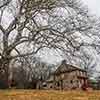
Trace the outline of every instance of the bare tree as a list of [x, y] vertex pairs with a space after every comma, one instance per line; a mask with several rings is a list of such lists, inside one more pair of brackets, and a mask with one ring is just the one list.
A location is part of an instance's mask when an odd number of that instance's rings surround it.
[[[0, 4], [3, 4], [0, 7], [1, 12], [0, 21], [1, 19], [0, 28], [1, 31], [0, 34], [2, 44], [0, 45], [1, 49], [0, 54], [0, 63], [1, 69], [5, 71], [5, 76], [7, 81], [8, 80], [9, 72], [9, 65], [11, 60], [17, 57], [22, 57], [28, 55], [35, 54], [41, 48], [46, 46], [45, 43], [45, 42], [42, 37], [42, 33], [39, 32], [43, 32], [41, 31], [48, 29], [46, 28], [37, 24], [40, 23], [40, 22], [37, 16], [40, 15], [43, 10], [47, 11], [52, 8], [53, 4], [54, 6], [54, 1], [48, 0], [49, 1], [43, 0], [44, 1], [23, 0], [19, 0], [13, 1], [14, 0], [10, 0], [6, 1], [0, 1]], [[13, 19], [11, 19], [9, 25], [5, 28], [3, 24], [2, 25], [4, 12], [6, 12], [9, 11], [9, 15], [11, 12]], [[24, 51], [20, 52], [19, 48], [23, 45], [24, 45], [23, 48], [26, 45], [26, 46], [30, 45], [31, 44], [28, 48], [30, 47], [31, 48], [30, 52], [28, 51], [29, 52], [25, 52], [26, 51], [27, 50], [20, 49]], [[16, 55], [12, 54], [12, 52], [15, 52]], [[32, 44], [33, 44], [34, 47], [32, 47]], [[24, 53], [21, 52], [24, 52]]]
[[34, 84], [37, 85], [37, 82], [41, 81], [41, 82], [46, 80], [48, 78], [52, 71], [52, 66], [49, 65], [43, 62], [40, 62], [42, 61], [38, 58], [34, 58], [33, 56], [26, 56], [28, 57], [18, 58], [14, 61], [12, 66], [10, 70], [11, 70], [11, 79], [10, 77], [11, 84], [16, 86], [16, 88], [27, 88], [31, 87], [32, 88], [36, 88], [36, 86], [34, 86]]
[[[60, 0], [62, 1], [56, 0], [4, 0], [0, 0], [0, 42], [1, 40], [0, 49], [0, 67], [2, 71], [3, 69], [5, 74], [5, 78], [8, 82], [9, 70], [9, 66], [12, 60], [17, 58], [18, 57], [24, 57], [28, 55], [33, 55], [37, 53], [40, 49], [45, 48], [50, 48], [59, 49], [68, 54], [68, 53], [73, 54], [75, 50], [79, 50], [81, 46], [87, 45], [91, 45], [92, 44], [85, 43], [82, 41], [77, 41], [77, 32], [84, 36], [84, 35], [89, 36], [87, 35], [91, 34], [92, 29], [97, 30], [94, 26], [92, 18], [89, 16], [87, 8], [82, 6], [82, 3], [78, 0]], [[7, 16], [6, 19], [9, 24], [5, 25], [4, 24], [4, 17], [6, 12], [9, 12], [9, 15], [11, 18], [7, 20]], [[60, 16], [65, 12], [67, 13], [63, 15], [64, 16]], [[60, 11], [62, 10], [63, 12]]]

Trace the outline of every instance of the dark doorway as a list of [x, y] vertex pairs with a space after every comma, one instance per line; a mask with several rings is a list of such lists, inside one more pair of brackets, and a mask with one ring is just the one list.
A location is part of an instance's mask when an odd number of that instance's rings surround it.
[[63, 80], [61, 80], [61, 88], [63, 91]]

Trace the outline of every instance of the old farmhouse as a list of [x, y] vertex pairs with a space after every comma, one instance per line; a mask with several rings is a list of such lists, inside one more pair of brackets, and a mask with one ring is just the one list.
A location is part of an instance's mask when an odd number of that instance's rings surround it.
[[65, 63], [67, 62], [65, 61], [62, 62], [62, 63], [57, 69], [50, 77], [47, 81], [47, 89], [55, 89], [59, 90], [60, 89], [64, 90], [75, 89], [81, 89], [84, 84], [86, 85], [88, 81], [87, 72], [84, 70], [78, 67], [73, 66]]

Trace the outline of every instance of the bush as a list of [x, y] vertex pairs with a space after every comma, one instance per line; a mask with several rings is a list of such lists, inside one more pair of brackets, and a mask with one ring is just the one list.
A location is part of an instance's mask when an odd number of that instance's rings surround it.
[[2, 80], [0, 80], [0, 89], [7, 89], [9, 87], [7, 83], [8, 82], [6, 82]]

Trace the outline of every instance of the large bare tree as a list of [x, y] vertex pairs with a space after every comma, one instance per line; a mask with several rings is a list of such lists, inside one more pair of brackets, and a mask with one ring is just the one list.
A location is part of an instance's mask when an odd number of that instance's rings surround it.
[[[47, 27], [39, 25], [41, 24], [41, 21], [40, 21], [42, 17], [41, 13], [44, 12], [48, 12], [51, 8], [52, 10], [54, 3], [55, 5], [55, 1], [49, 0], [14, 0], [6, 0], [2, 1], [2, 0], [0, 2], [0, 37], [1, 41], [0, 48], [0, 61], [1, 73], [2, 71], [5, 75], [6, 82], [7, 80], [8, 82], [9, 72], [9, 65], [11, 60], [17, 57], [22, 57], [28, 55], [34, 54], [38, 52], [38, 50], [46, 46], [47, 46], [45, 41], [42, 35], [43, 31], [48, 29], [47, 28]], [[6, 20], [9, 24], [5, 27], [3, 21], [4, 23], [4, 17], [7, 12], [12, 15], [12, 18], [8, 19], [6, 17]], [[31, 49], [29, 50], [24, 50], [24, 48], [25, 46], [29, 48]], [[25, 49], [27, 49], [26, 47]]]
[[0, 0], [0, 68], [0, 72], [4, 74], [5, 76], [5, 80], [8, 81], [9, 75], [9, 68], [11, 61], [12, 61], [18, 57], [23, 57], [29, 55], [33, 55], [43, 48], [50, 48], [59, 49], [66, 53], [67, 55], [72, 54], [75, 52], [73, 51], [79, 50], [81, 46], [93, 45], [91, 44], [93, 43], [86, 43], [80, 39], [77, 39], [77, 33], [81, 34], [84, 38], [84, 36], [88, 36], [89, 37], [92, 33], [93, 30], [97, 32], [98, 28], [96, 27], [97, 28], [94, 27], [96, 23], [93, 18], [89, 16], [88, 9], [84, 6], [82, 4], [79, 0]]

